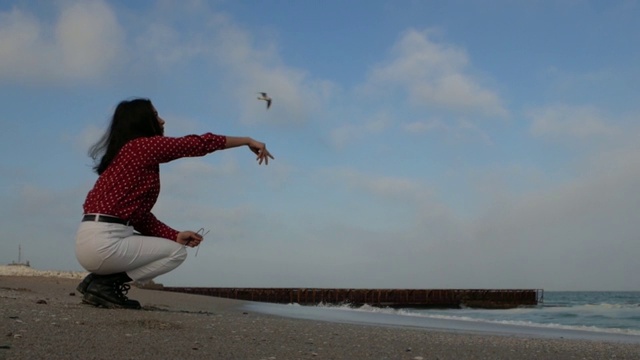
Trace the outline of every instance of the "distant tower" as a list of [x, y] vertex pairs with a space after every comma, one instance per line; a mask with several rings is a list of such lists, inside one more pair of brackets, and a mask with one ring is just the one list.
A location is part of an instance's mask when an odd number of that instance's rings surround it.
[[30, 266], [29, 260], [24, 263], [22, 261], [22, 253], [21, 246], [19, 243], [18, 250], [18, 262], [12, 261], [12, 263], [8, 265], [15, 265]]

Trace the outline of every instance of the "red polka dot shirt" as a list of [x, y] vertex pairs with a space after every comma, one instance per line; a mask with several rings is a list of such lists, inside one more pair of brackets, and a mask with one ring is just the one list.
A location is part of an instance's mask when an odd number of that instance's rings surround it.
[[93, 188], [88, 194], [83, 207], [84, 213], [96, 213], [115, 216], [130, 221], [136, 231], [144, 235], [160, 237], [176, 241], [178, 232], [157, 219], [151, 212], [157, 200], [160, 190], [159, 164], [166, 163], [179, 158], [203, 156], [214, 151], [225, 148], [227, 137], [208, 133], [201, 135], [190, 135], [182, 137], [172, 137], [158, 136], [139, 138], [132, 140], [125, 144], [107, 168], [98, 178]]

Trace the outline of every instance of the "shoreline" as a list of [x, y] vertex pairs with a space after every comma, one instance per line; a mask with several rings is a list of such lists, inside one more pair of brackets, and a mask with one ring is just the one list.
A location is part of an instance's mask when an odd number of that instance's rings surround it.
[[143, 304], [143, 310], [108, 310], [81, 304], [81, 297], [74, 292], [78, 279], [35, 276], [0, 276], [0, 332], [4, 335], [0, 340], [0, 359], [169, 359], [178, 358], [201, 359], [432, 359], [601, 359], [605, 358], [636, 359], [640, 351], [640, 344], [585, 340], [528, 337], [404, 327], [336, 322], [325, 319], [304, 319], [264, 313], [253, 308], [257, 303], [197, 295], [132, 288], [129, 295]]
[[388, 313], [359, 311], [338, 308], [312, 307], [293, 305], [284, 306], [279, 304], [259, 303], [247, 303], [243, 307], [249, 310], [272, 315], [302, 319], [320, 321], [338, 322], [362, 325], [420, 329], [432, 331], [499, 336], [508, 336], [526, 338], [551, 339], [563, 339], [634, 344], [640, 345], [640, 336], [635, 334], [620, 333], [603, 331], [604, 329], [595, 330], [538, 326], [455, 319], [397, 315]]

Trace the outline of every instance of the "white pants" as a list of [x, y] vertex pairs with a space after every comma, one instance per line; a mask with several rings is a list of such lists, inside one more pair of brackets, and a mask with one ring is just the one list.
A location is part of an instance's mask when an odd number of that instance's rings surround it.
[[141, 281], [149, 280], [174, 269], [186, 260], [187, 254], [185, 246], [173, 241], [164, 238], [136, 235], [132, 226], [101, 222], [87, 221], [80, 223], [76, 236], [76, 257], [80, 264], [88, 271], [96, 274], [103, 275], [125, 272], [132, 280]]

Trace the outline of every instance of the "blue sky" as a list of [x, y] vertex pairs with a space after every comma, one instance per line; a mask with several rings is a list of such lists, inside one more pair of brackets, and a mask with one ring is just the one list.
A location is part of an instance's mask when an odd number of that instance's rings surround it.
[[[0, 214], [5, 241], [0, 242], [0, 263], [17, 260], [18, 244], [36, 269], [82, 270], [74, 256], [74, 238], [83, 200], [95, 179], [86, 150], [102, 133], [117, 102], [137, 96], [150, 98], [164, 119], [166, 136], [208, 132], [251, 137], [265, 142], [276, 158], [268, 167], [259, 167], [246, 149], [223, 150], [201, 158], [182, 159], [161, 167], [162, 193], [153, 213], [177, 230], [212, 229], [196, 258], [193, 250], [184, 265], [156, 280], [169, 285], [260, 287], [539, 288], [550, 290], [639, 290], [640, 262], [639, 182], [640, 178], [640, 33], [638, 1], [222, 1], [9, 1], [0, 3], [0, 149]], [[255, 96], [265, 90], [275, 99], [269, 111]]]

